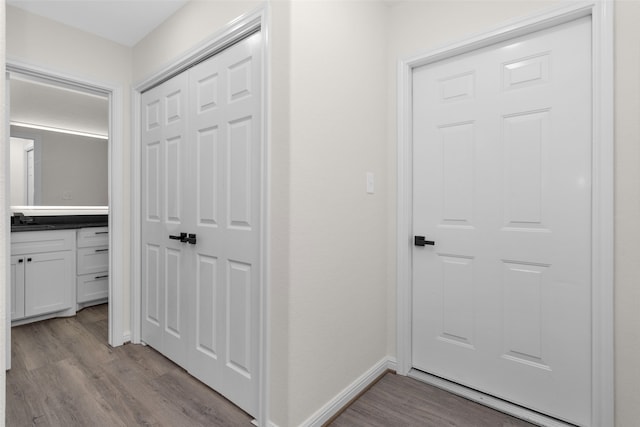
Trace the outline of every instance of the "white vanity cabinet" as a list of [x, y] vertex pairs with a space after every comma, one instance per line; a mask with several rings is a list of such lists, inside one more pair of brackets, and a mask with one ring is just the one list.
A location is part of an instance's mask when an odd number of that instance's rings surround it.
[[77, 236], [77, 309], [87, 306], [106, 302], [108, 297], [108, 278], [109, 262], [108, 227], [92, 227], [79, 229]]
[[74, 279], [76, 263], [75, 250], [75, 230], [57, 230], [53, 231], [36, 231], [12, 233], [11, 243], [11, 320], [15, 321], [65, 311], [64, 315], [73, 315], [75, 311]]

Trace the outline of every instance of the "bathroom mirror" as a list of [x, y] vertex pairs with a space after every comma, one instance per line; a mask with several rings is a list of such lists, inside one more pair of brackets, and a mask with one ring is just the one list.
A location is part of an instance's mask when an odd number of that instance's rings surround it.
[[107, 96], [64, 85], [59, 83], [12, 72], [9, 77], [10, 87], [10, 137], [11, 203], [12, 209], [27, 206], [41, 207], [108, 206], [108, 151], [109, 101]]

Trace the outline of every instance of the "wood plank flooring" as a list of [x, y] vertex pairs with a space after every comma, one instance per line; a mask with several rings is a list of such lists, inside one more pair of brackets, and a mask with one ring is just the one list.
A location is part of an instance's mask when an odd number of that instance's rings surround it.
[[114, 349], [107, 345], [107, 305], [83, 309], [75, 317], [54, 319], [12, 328], [12, 369], [7, 372], [7, 385], [6, 426], [15, 426], [159, 426], [251, 426], [252, 418], [218, 394], [190, 376], [182, 369], [149, 347], [129, 344]]
[[415, 427], [528, 427], [533, 427], [533, 424], [515, 418], [408, 377], [399, 376], [388, 372], [375, 384], [331, 423], [331, 427], [388, 427], [392, 426]]
[[[251, 426], [251, 418], [223, 397], [190, 376], [182, 369], [149, 347], [129, 344], [114, 349], [107, 345], [107, 305], [82, 309], [76, 317], [55, 319], [12, 328], [12, 369], [7, 372], [7, 386], [6, 425], [10, 427], [35, 426], [69, 427], [80, 426], [163, 426], [180, 427], [203, 426]], [[461, 427], [528, 427], [532, 425], [407, 377], [387, 374], [334, 420], [331, 427], [383, 427], [440, 426]]]

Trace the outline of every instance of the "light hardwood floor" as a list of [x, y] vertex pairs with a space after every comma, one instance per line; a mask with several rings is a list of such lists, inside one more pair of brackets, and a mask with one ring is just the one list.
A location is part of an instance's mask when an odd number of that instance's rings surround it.
[[250, 426], [253, 419], [218, 394], [190, 376], [182, 369], [149, 347], [129, 344], [114, 349], [107, 345], [107, 305], [82, 309], [76, 317], [55, 319], [12, 328], [12, 369], [7, 372], [7, 385], [6, 426], [97, 426], [169, 426], [173, 427], [202, 426]]
[[[12, 328], [12, 369], [7, 372], [7, 386], [6, 425], [10, 427], [35, 426], [69, 427], [80, 426], [161, 426], [180, 427], [203, 426], [251, 426], [251, 418], [224, 398], [190, 376], [182, 369], [149, 347], [129, 344], [114, 349], [107, 346], [107, 305], [82, 309], [76, 317], [55, 319]], [[531, 425], [412, 379], [391, 374], [387, 374], [330, 424], [335, 427], [463, 426], [492, 426], [527, 427]]]
[[331, 423], [331, 427], [389, 427], [394, 426], [415, 427], [533, 427], [533, 424], [515, 418], [408, 377], [399, 376], [388, 372], [375, 384]]

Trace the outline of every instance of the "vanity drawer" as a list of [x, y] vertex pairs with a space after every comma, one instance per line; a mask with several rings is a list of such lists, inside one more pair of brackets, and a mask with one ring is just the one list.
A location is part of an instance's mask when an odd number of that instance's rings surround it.
[[82, 303], [96, 300], [108, 297], [108, 276], [107, 272], [102, 274], [92, 274], [80, 276], [77, 279], [77, 303]]
[[103, 247], [78, 248], [77, 253], [77, 274], [79, 275], [106, 272], [109, 270], [109, 250], [108, 246], [101, 246]]
[[11, 255], [20, 255], [32, 253], [40, 253], [73, 250], [75, 245], [75, 230], [53, 230], [49, 231], [38, 231], [16, 232], [11, 233]]
[[79, 248], [99, 246], [108, 246], [109, 240], [108, 227], [92, 227], [88, 228], [83, 228], [78, 231], [77, 242], [77, 247]]

